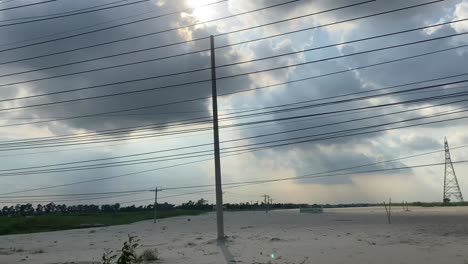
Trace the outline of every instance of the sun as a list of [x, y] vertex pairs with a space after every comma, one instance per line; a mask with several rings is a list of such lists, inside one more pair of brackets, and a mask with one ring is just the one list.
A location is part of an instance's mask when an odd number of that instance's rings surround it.
[[194, 8], [194, 9], [191, 15], [198, 19], [199, 20], [204, 21], [209, 20], [214, 18], [216, 13], [213, 6], [209, 5], [210, 6], [205, 6], [211, 3], [213, 3], [213, 0], [187, 0], [187, 3], [190, 8]]

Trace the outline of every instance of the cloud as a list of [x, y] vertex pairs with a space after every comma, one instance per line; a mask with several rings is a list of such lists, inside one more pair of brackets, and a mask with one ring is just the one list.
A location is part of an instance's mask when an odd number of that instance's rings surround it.
[[[451, 131], [454, 143], [463, 142], [464, 121], [460, 121], [402, 130], [393, 130], [284, 146], [223, 159], [224, 181], [290, 177], [371, 163], [440, 147], [440, 140]], [[467, 56], [464, 52], [448, 51], [414, 59], [257, 90], [219, 98], [221, 114], [252, 109], [260, 112], [281, 109], [268, 107], [367, 91], [395, 85], [464, 73]], [[290, 65], [462, 32], [466, 22], [429, 31], [413, 32], [249, 63], [217, 68], [219, 93], [227, 93], [301, 79], [451, 47], [466, 42], [466, 37], [459, 37], [271, 71], [231, 78], [222, 77]], [[381, 125], [467, 106], [462, 102], [445, 107], [395, 114], [391, 113], [449, 102], [447, 99], [353, 112], [345, 111], [349, 109], [451, 93], [459, 90], [446, 89], [422, 93], [404, 94], [286, 112], [272, 112], [261, 117], [232, 120], [221, 124], [235, 124], [341, 110], [346, 112], [299, 120], [221, 130], [221, 141], [256, 136], [250, 139], [223, 144], [223, 148], [303, 137], [303, 140], [324, 137], [319, 135], [342, 135], [341, 131]], [[216, 63], [221, 65], [267, 57], [340, 42], [368, 37], [465, 17], [468, 1], [445, 1], [445, 2], [322, 28], [218, 49]], [[206, 24], [90, 49], [2, 66], [1, 74], [35, 69], [79, 60], [209, 36], [346, 5], [355, 1], [301, 1], [259, 12]], [[283, 185], [289, 192], [281, 199], [316, 201], [381, 201], [383, 189], [387, 197], [393, 194], [400, 196], [424, 177], [424, 184], [418, 188], [421, 200], [440, 199], [432, 194], [438, 183], [438, 174], [431, 170], [426, 178], [415, 171], [329, 178], [261, 186], [258, 190], [278, 192]], [[27, 126], [3, 128], [0, 133], [3, 139], [35, 137], [155, 124], [167, 124], [211, 115], [211, 101], [207, 99], [186, 103], [135, 111], [125, 115], [72, 119]], [[0, 90], [2, 99], [51, 92], [210, 67], [209, 52], [107, 70], [5, 87]], [[3, 112], [0, 116], [4, 125], [22, 122], [20, 118], [68, 117], [154, 105], [211, 95], [211, 84], [207, 82], [194, 85], [95, 100], [15, 111]], [[201, 133], [182, 138], [178, 137], [140, 143], [122, 140], [123, 145], [28, 156], [6, 158], [2, 164], [8, 167], [19, 167], [138, 153], [212, 142], [211, 133]], [[170, 16], [58, 42], [2, 53], [4, 61], [75, 48], [94, 43], [120, 39], [195, 23], [205, 16], [197, 14]], [[310, 16], [271, 26], [216, 37], [216, 46], [220, 46], [371, 14], [417, 4], [422, 1], [379, 1], [347, 9]], [[159, 14], [175, 8], [171, 1], [152, 1], [151, 3], [64, 19], [1, 30], [0, 37], [12, 42], [89, 25], [152, 10]], [[199, 164], [105, 182], [61, 189], [56, 191], [131, 189], [145, 187], [208, 183], [213, 182], [212, 161]], [[0, 79], [0, 84], [82, 71], [198, 50], [206, 50], [209, 44], [206, 39], [185, 44], [60, 68], [46, 70]], [[10, 103], [2, 103], [3, 107], [17, 106], [102, 95], [210, 79], [210, 70], [198, 72]], [[38, 175], [29, 182], [18, 183], [13, 179], [9, 179], [4, 190], [69, 182], [76, 178], [85, 179], [115, 175], [178, 163], [177, 162], [68, 173], [64, 175]], [[285, 1], [235, 1], [214, 5], [210, 16], [220, 17]], [[81, 1], [54, 7], [54, 12], [86, 7], [91, 1]], [[413, 161], [402, 160], [391, 164], [380, 164], [370, 168], [377, 169], [405, 166]], [[290, 130], [297, 131], [265, 137], [259, 135]], [[384, 126], [390, 128], [400, 125], [422, 123], [417, 121]], [[317, 192], [317, 197], [311, 198], [307, 194], [312, 190]], [[183, 0], [177, 9], [189, 8]], [[33, 15], [32, 11], [24, 10], [21, 15]], [[173, 114], [150, 114], [158, 113], [177, 112]], [[460, 76], [449, 81], [464, 79]], [[166, 127], [160, 131], [172, 131]]]

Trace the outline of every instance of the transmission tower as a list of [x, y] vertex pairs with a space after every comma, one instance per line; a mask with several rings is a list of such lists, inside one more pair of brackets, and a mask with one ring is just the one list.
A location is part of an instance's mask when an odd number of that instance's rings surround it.
[[463, 202], [463, 198], [459, 185], [453, 165], [451, 159], [447, 138], [446, 137], [444, 141], [445, 149], [445, 166], [444, 183], [444, 187], [443, 202], [446, 203], [450, 202], [452, 196], [456, 198], [458, 201]]

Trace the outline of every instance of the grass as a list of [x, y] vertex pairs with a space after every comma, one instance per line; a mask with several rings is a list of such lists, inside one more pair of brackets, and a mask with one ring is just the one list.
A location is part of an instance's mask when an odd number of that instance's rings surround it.
[[[106, 225], [119, 225], [132, 223], [145, 220], [153, 219], [153, 212], [145, 211], [147, 212], [130, 212], [108, 213], [80, 214], [58, 215], [58, 214], [27, 217], [0, 217], [0, 235], [21, 234], [64, 230]], [[158, 211], [158, 219], [186, 215], [197, 215], [202, 213], [205, 211], [191, 210], [173, 210], [169, 211]]]

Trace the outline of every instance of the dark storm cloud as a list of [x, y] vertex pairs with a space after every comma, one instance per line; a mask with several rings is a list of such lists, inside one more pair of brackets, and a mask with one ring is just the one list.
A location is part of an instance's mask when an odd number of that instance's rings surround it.
[[[450, 51], [415, 59], [376, 67], [350, 73], [339, 74], [291, 85], [286, 89], [256, 94], [256, 102], [267, 105], [311, 99], [315, 99], [424, 80], [467, 72], [465, 64], [466, 54]], [[422, 26], [431, 23], [435, 23], [448, 15], [458, 1], [447, 1], [446, 3], [433, 5], [411, 10], [364, 20], [355, 23], [355, 29], [351, 31], [337, 29], [333, 31], [319, 30], [309, 35], [318, 35], [323, 38], [310, 46], [315, 46], [360, 38]], [[279, 154], [296, 148], [305, 152], [295, 168], [300, 168], [307, 164], [313, 164], [325, 170], [336, 168], [336, 164], [347, 166], [377, 162], [376, 156], [372, 154], [361, 154], [338, 157], [340, 153], [354, 144], [362, 144], [386, 134], [381, 132], [324, 141], [317, 143], [305, 143], [274, 149]], [[338, 71], [351, 68], [451, 47], [455, 45], [452, 39], [447, 39], [385, 51], [362, 55], [299, 67], [287, 73], [291, 80]], [[306, 61], [329, 57], [430, 38], [456, 33], [450, 26], [445, 26], [429, 37], [422, 31], [344, 46], [340, 49], [330, 48], [325, 51], [310, 52], [306, 54]], [[341, 124], [313, 130], [308, 130], [275, 137], [281, 139], [291, 136], [298, 137], [330, 132], [375, 125], [421, 116], [420, 112], [403, 114]], [[275, 131], [289, 130], [326, 124], [390, 113], [403, 110], [407, 107], [422, 107], [420, 103], [388, 109], [378, 109], [346, 116], [331, 117], [305, 122], [290, 123], [278, 126]], [[326, 22], [340, 20], [421, 3], [421, 1], [381, 1], [358, 8], [327, 14]], [[358, 103], [337, 105], [331, 107], [308, 110], [300, 113], [276, 114], [275, 118], [314, 112], [323, 112], [367, 106], [375, 104], [369, 101], [362, 101]], [[379, 103], [410, 100], [429, 96], [447, 94], [447, 90], [437, 93], [404, 95], [385, 97]], [[401, 146], [409, 151], [429, 149], [438, 146], [422, 137], [413, 140], [409, 145]], [[334, 146], [339, 149], [332, 155], [325, 155], [317, 146]], [[441, 123], [430, 126], [434, 128], [445, 128], [448, 124]], [[447, 100], [431, 101], [431, 104], [450, 102]], [[274, 76], [282, 76], [287, 71], [276, 72]], [[269, 129], [256, 129], [266, 134]], [[375, 153], [381, 153], [381, 149], [371, 149]], [[317, 18], [317, 24], [326, 23]], [[389, 153], [385, 157], [390, 158], [393, 154]], [[326, 9], [327, 4], [318, 9]], [[263, 138], [255, 141], [268, 141]], [[294, 44], [289, 49], [294, 50]], [[285, 62], [278, 62], [279, 66]], [[464, 36], [457, 39], [463, 40]], [[410, 86], [404, 88], [419, 87]], [[260, 152], [256, 155], [262, 156]]]
[[[210, 67], [209, 54], [205, 52], [171, 59], [145, 63], [114, 69], [64, 77], [17, 85], [5, 88], [5, 97], [11, 98], [12, 91], [24, 87], [33, 94], [38, 94], [155, 76]], [[155, 91], [68, 104], [37, 108], [33, 110], [13, 112], [20, 116], [55, 117], [82, 115], [148, 106], [183, 100], [211, 96], [211, 84], [207, 83]], [[188, 16], [171, 16], [104, 31], [94, 34], [16, 51], [9, 53], [4, 57], [6, 61], [16, 58], [25, 58], [41, 54], [65, 50], [97, 43], [125, 38], [194, 23], [195, 19]], [[180, 114], [166, 115], [134, 115], [100, 118], [75, 119], [61, 122], [59, 126], [65, 125], [70, 127], [91, 130], [137, 125], [149, 123], [162, 123], [202, 116], [209, 116], [207, 99], [193, 102], [124, 113], [181, 112], [189, 112], [185, 115]], [[85, 50], [17, 63], [4, 68], [9, 72], [29, 70], [122, 52], [184, 41], [184, 34], [176, 31], [170, 32]], [[70, 66], [30, 73], [12, 77], [2, 78], [2, 83], [6, 83], [101, 68], [112, 65], [135, 62], [196, 50], [205, 50], [210, 44], [205, 40], [177, 46], [106, 59]], [[85, 91], [46, 97], [21, 102], [21, 104], [26, 105], [129, 91], [210, 79], [210, 71], [201, 72], [104, 87]], [[84, 21], [102, 21], [102, 13], [92, 13], [83, 17], [67, 20], [68, 23], [49, 23], [49, 27], [22, 27], [20, 35], [31, 35], [28, 30], [35, 32], [40, 31], [44, 34], [48, 32], [58, 32], [88, 24]], [[189, 28], [190, 33], [194, 38], [203, 37], [216, 33], [215, 25], [202, 28]], [[130, 8], [112, 11], [119, 17], [125, 17], [136, 12]], [[226, 56], [231, 60], [238, 60], [236, 52], [228, 52]], [[247, 83], [237, 82], [233, 89], [237, 87], [248, 86], [248, 78]], [[145, 3], [146, 9], [151, 8], [157, 10], [157, 7]], [[177, 9], [184, 9], [188, 6], [178, 5]], [[53, 129], [55, 125], [45, 124]], [[83, 3], [83, 7], [90, 3]], [[223, 72], [229, 73], [229, 69]]]

